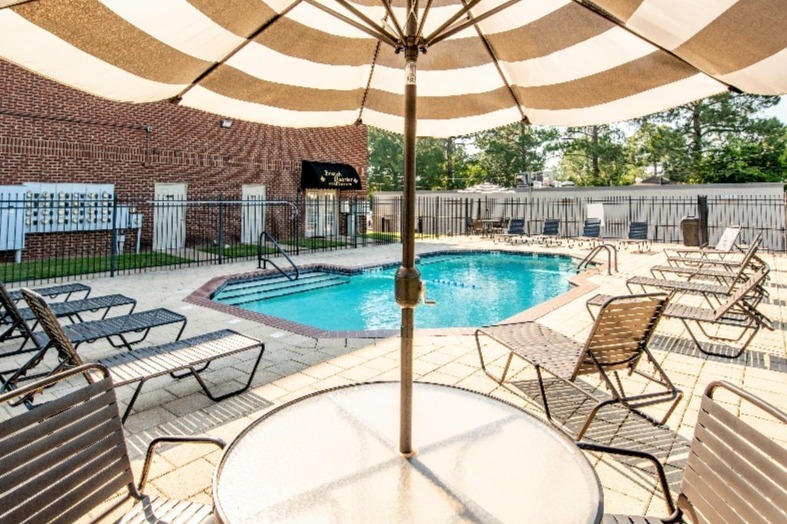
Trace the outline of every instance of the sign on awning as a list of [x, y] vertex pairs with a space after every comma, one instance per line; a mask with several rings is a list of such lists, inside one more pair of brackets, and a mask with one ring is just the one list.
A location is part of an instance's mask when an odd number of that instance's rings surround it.
[[351, 190], [358, 190], [362, 189], [360, 178], [356, 170], [352, 166], [344, 164], [304, 161], [302, 163], [302, 172], [301, 189], [328, 189]]

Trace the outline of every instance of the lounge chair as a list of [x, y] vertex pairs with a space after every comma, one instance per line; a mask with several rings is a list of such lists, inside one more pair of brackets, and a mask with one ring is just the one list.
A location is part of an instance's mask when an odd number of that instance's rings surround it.
[[522, 239], [525, 234], [525, 220], [518, 218], [512, 218], [509, 223], [506, 231], [499, 233], [494, 237], [493, 241], [504, 240], [510, 243], [514, 243], [516, 239]]
[[[81, 283], [70, 283], [36, 288], [32, 289], [45, 297], [52, 299], [65, 295], [62, 299], [67, 302], [75, 293], [85, 293], [82, 298], [87, 298], [91, 291], [90, 287]], [[15, 302], [22, 300], [21, 288], [8, 292], [9, 298]]]
[[[221, 330], [157, 346], [150, 346], [119, 354], [97, 361], [103, 366], [107, 367], [116, 387], [136, 383], [137, 387], [122, 418], [125, 422], [144, 384], [150, 379], [169, 374], [177, 379], [193, 375], [207, 396], [215, 402], [245, 392], [250, 386], [264, 351], [264, 345], [260, 340], [240, 334], [231, 330]], [[246, 384], [223, 395], [214, 395], [199, 374], [203, 370], [212, 362], [221, 358], [247, 351], [260, 350], [251, 370]], [[40, 295], [28, 290], [22, 290], [25, 298], [62, 359], [62, 366], [78, 366], [84, 364], [75, 347], [47, 304]], [[178, 371], [187, 371], [183, 374], [175, 375]]]
[[549, 247], [550, 243], [560, 244], [561, 242], [559, 234], [560, 219], [552, 218], [545, 218], [544, 220], [541, 234], [528, 237], [528, 242], [537, 242]]
[[[713, 382], [707, 386], [703, 395], [676, 505], [672, 497], [664, 468], [656, 457], [646, 452], [580, 442], [577, 446], [588, 451], [615, 454], [647, 460], [655, 467], [669, 516], [664, 518], [617, 515], [604, 515], [603, 523], [649, 524], [679, 523], [687, 519], [693, 523], [774, 523], [787, 521], [787, 496], [784, 491], [787, 484], [787, 451], [783, 440], [774, 440], [739, 416], [740, 409], [778, 428], [782, 435], [787, 434], [787, 414], [736, 386], [725, 382]], [[719, 390], [724, 390], [724, 397], [737, 396], [731, 404], [716, 400], [713, 395]], [[738, 399], [743, 400], [743, 409], [738, 407]]]
[[597, 218], [587, 218], [584, 223], [582, 235], [570, 239], [571, 245], [578, 242], [581, 247], [587, 241], [592, 248], [600, 239], [601, 220]]
[[[747, 348], [754, 337], [763, 327], [770, 330], [774, 329], [771, 321], [756, 309], [761, 297], [758, 295], [768, 273], [766, 268], [761, 268], [716, 307], [712, 308], [681, 303], [680, 299], [673, 299], [664, 311], [664, 318], [681, 320], [698, 350], [705, 354], [727, 358], [738, 358]], [[714, 342], [742, 344], [739, 348], [727, 353], [704, 347], [699, 337], [700, 333], [706, 338]], [[587, 301], [586, 306], [593, 317], [592, 307], [603, 305], [611, 296], [599, 294]], [[692, 326], [700, 332], [696, 333]], [[737, 333], [734, 337], [730, 332]]]
[[677, 267], [694, 267], [713, 268], [732, 269], [736, 268], [748, 258], [752, 256], [757, 257], [756, 252], [759, 248], [762, 242], [762, 234], [758, 234], [745, 250], [739, 249], [734, 253], [729, 251], [725, 257], [707, 255], [703, 256], [668, 256], [667, 261], [669, 265]]
[[741, 232], [741, 226], [730, 226], [725, 229], [714, 247], [681, 248], [677, 249], [671, 248], [665, 249], [665, 253], [669, 259], [673, 258], [677, 260], [688, 257], [693, 259], [711, 256], [718, 256], [722, 258], [726, 255], [732, 252], [738, 251], [737, 242]]
[[[132, 346], [146, 339], [152, 328], [168, 325], [181, 324], [175, 340], [179, 339], [185, 328], [187, 320], [185, 316], [163, 308], [158, 308], [115, 317], [111, 317], [66, 325], [62, 329], [75, 348], [84, 343], [89, 343], [103, 339], [107, 340], [113, 347], [131, 350]], [[40, 374], [29, 375], [42, 361], [51, 348], [52, 342], [45, 331], [33, 331], [18, 307], [0, 292], [0, 297], [9, 317], [24, 338], [33, 342], [35, 352], [29, 360], [16, 369], [0, 372], [3, 380], [0, 392], [17, 386], [18, 382], [39, 376]], [[46, 373], [53, 373], [59, 371], [69, 363], [61, 351], [58, 356], [59, 360], [54, 369]], [[139, 334], [133, 341], [128, 336], [135, 333]], [[37, 293], [31, 292], [40, 297]]]
[[[122, 522], [128, 523], [175, 522], [203, 522], [211, 517], [212, 507], [195, 502], [172, 500], [143, 494], [156, 448], [163, 443], [198, 443], [226, 447], [223, 440], [213, 437], [160, 436], [150, 441], [139, 481], [136, 485], [118, 410], [118, 404], [112, 382], [106, 369], [96, 365], [78, 367], [1, 395], [0, 405], [4, 405], [34, 392], [79, 375], [88, 375], [93, 383], [67, 392], [31, 410], [0, 421], [0, 446], [3, 450], [0, 467], [0, 523], [32, 524], [79, 521], [93, 511], [94, 522], [110, 515], [132, 499], [138, 501]], [[116, 493], [127, 489], [127, 495], [116, 500], [110, 500]]]
[[[758, 258], [763, 265], [755, 265], [751, 262], [747, 265], [743, 265], [724, 279], [722, 284], [705, 282], [696, 280], [683, 280], [643, 277], [631, 277], [625, 283], [631, 292], [636, 288], [646, 291], [650, 289], [665, 290], [665, 291], [695, 294], [704, 296], [710, 306], [714, 307], [721, 303], [734, 293], [737, 288], [746, 281], [753, 272], [764, 271], [766, 276], [769, 271], [769, 266]], [[764, 281], [753, 290], [759, 300], [768, 295], [767, 291], [763, 288]]]
[[[700, 260], [692, 259], [692, 263], [680, 264], [674, 262], [666, 265], [654, 265], [650, 270], [655, 279], [659, 277], [665, 280], [671, 275], [682, 277], [689, 280], [702, 279], [714, 280], [720, 285], [729, 285], [733, 282], [740, 279], [748, 273], [754, 272], [760, 267], [768, 266], [765, 262], [756, 255], [759, 246], [759, 242], [752, 243], [744, 254], [743, 258], [707, 259]], [[686, 260], [682, 256], [680, 260]]]
[[484, 226], [483, 222], [479, 219], [473, 219], [470, 217], [466, 217], [466, 234], [484, 235]]
[[651, 241], [648, 237], [648, 222], [630, 222], [627, 238], [618, 240], [618, 245], [627, 248], [632, 245], [636, 245], [640, 252], [651, 249]]
[[[582, 344], [537, 322], [502, 324], [476, 329], [475, 336], [482, 369], [492, 378], [501, 384], [505, 381], [514, 355], [518, 356], [535, 367], [547, 418], [552, 421], [541, 371], [546, 371], [597, 402], [586, 418], [575, 439], [581, 440], [599, 409], [609, 404], [619, 403], [658, 424], [664, 424], [682, 397], [682, 393], [670, 381], [648, 349], [647, 345], [665, 309], [668, 299], [666, 294], [642, 295], [614, 297], [606, 301], [597, 317], [586, 342]], [[488, 371], [484, 358], [481, 339], [485, 337], [505, 347], [509, 352], [501, 377], [497, 378]], [[628, 396], [624, 393], [618, 371], [636, 374], [657, 384], [661, 390]], [[598, 399], [575, 384], [580, 375], [599, 374], [612, 394], [610, 399]], [[660, 422], [637, 410], [641, 407], [668, 401], [672, 403]], [[650, 361], [656, 374], [639, 372], [637, 366], [643, 356]]]
[[[0, 306], [2, 306], [2, 314], [0, 314], [0, 328], [5, 328], [0, 334], [0, 341], [18, 338], [22, 338], [22, 344], [18, 350], [9, 352], [3, 352], [0, 356], [7, 356], [27, 351], [33, 351], [35, 346], [25, 350], [24, 347], [30, 339], [30, 331], [36, 328], [35, 317], [30, 308], [17, 308], [4, 284], [0, 283]], [[82, 321], [82, 314], [88, 312], [98, 313], [103, 311], [102, 318], [106, 318], [107, 314], [114, 308], [124, 306], [130, 306], [128, 313], [132, 313], [136, 305], [136, 299], [117, 294], [96, 297], [92, 297], [62, 302], [56, 302], [51, 304], [53, 311], [58, 318], [66, 317], [73, 321]], [[25, 328], [26, 323], [31, 329]], [[12, 310], [16, 310], [16, 315]]]

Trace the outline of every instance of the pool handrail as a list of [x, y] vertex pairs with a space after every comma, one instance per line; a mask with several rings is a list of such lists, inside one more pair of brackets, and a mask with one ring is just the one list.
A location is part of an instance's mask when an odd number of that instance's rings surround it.
[[[267, 231], [261, 231], [258, 242], [258, 268], [262, 269], [266, 268], [268, 262], [277, 270], [289, 280], [293, 281], [299, 279], [299, 269], [283, 249]], [[295, 271], [294, 278], [290, 273], [286, 272], [268, 257], [263, 257], [263, 241], [266, 245], [269, 239], [284, 257], [288, 261]]]

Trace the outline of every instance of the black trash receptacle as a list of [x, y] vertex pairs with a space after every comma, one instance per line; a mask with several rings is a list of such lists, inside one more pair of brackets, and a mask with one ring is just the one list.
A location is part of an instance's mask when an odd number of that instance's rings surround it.
[[686, 216], [681, 221], [681, 228], [684, 246], [700, 246], [699, 237], [699, 218], [691, 216]]

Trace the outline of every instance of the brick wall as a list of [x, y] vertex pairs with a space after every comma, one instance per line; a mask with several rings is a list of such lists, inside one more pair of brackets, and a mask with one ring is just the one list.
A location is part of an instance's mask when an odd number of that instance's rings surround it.
[[[37, 182], [113, 183], [119, 200], [153, 198], [155, 182], [188, 183], [188, 198], [192, 200], [213, 198], [240, 199], [242, 184], [266, 184], [268, 199], [295, 198], [299, 187], [301, 159], [350, 164], [359, 171], [365, 189], [367, 158], [365, 126], [351, 126], [336, 128], [289, 129], [235, 120], [230, 129], [219, 127], [220, 117], [167, 102], [134, 105], [111, 102], [67, 88], [0, 60], [0, 185]], [[342, 198], [363, 194], [363, 192], [341, 192]]]

